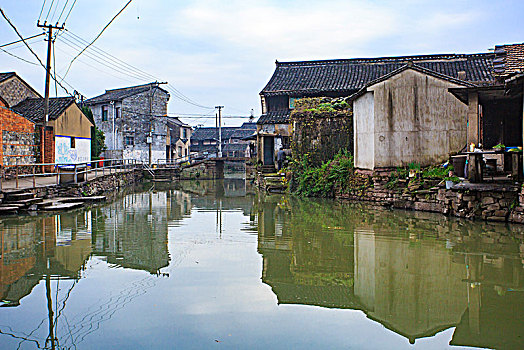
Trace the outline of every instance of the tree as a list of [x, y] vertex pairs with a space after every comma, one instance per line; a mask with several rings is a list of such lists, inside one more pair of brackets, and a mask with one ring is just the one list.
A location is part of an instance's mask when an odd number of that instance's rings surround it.
[[[105, 136], [103, 132], [94, 125], [91, 129], [91, 155], [92, 159], [98, 158], [102, 152], [106, 149], [105, 140]], [[89, 107], [82, 107], [82, 111], [86, 116], [89, 120], [94, 121], [92, 112]]]

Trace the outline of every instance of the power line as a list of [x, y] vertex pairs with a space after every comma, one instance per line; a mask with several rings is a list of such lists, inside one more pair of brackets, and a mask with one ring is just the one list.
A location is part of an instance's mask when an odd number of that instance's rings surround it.
[[38, 66], [38, 64], [27, 60], [9, 52], [1, 48], [0, 49], [0, 50], [7, 54], [24, 62], [34, 65]]
[[65, 8], [66, 8], [69, 1], [70, 0], [66, 0], [66, 2], [57, 20], [57, 24], [59, 22], [64, 12]]
[[[28, 49], [35, 57], [41, 66], [47, 71], [47, 69], [38, 56], [27, 43], [23, 37], [18, 31], [18, 30], [10, 20], [5, 13], [2, 8], [0, 8], [0, 12], [4, 18], [20, 38], [25, 45]], [[74, 96], [60, 83], [62, 82], [57, 82], [60, 87], [66, 91], [69, 95]], [[65, 82], [64, 83], [75, 90], [69, 83]], [[56, 82], [56, 76], [52, 75], [52, 77]]]
[[63, 26], [64, 26], [72, 11], [74, 6], [75, 6], [77, 0], [75, 0], [72, 5], [65, 19], [64, 18]]
[[48, 18], [54, 2], [54, 0], [52, 0], [51, 5], [50, 4], [49, 9], [45, 19], [45, 22], [47, 22]]
[[38, 21], [40, 21], [42, 13], [43, 13], [43, 10], [45, 6], [46, 0], [44, 0], [42, 6], [41, 11], [38, 18]]
[[22, 42], [24, 40], [31, 40], [31, 39], [45, 35], [45, 33], [41, 33], [41, 34], [34, 35], [30, 37], [23, 39], [22, 39], [5, 44], [0, 45], [0, 49], [1, 48], [12, 45], [18, 43]]
[[88, 48], [97, 40], [110, 25], [125, 9], [132, 1], [133, 0], [129, 0], [119, 12], [112, 18], [90, 44], [85, 47], [70, 63], [68, 68], [64, 76], [64, 78], [66, 77], [74, 61]]

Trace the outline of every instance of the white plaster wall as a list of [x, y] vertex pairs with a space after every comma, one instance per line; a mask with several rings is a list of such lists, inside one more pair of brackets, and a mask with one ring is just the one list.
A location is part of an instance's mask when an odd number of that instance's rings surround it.
[[410, 163], [418, 163], [424, 166], [445, 161], [448, 157], [449, 153], [458, 151], [466, 145], [467, 107], [448, 92], [448, 88], [460, 86], [413, 70], [406, 70], [387, 80], [370, 87], [374, 94], [374, 167], [389, 167], [406, 166]]
[[373, 92], [368, 92], [354, 101], [353, 107], [354, 119], [353, 117], [354, 133], [354, 159], [355, 167], [363, 169], [374, 169], [374, 163], [375, 144], [374, 139], [374, 96]]

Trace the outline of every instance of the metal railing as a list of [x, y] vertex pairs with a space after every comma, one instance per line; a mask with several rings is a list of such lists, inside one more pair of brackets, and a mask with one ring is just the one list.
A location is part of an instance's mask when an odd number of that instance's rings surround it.
[[0, 191], [6, 188], [10, 188], [19, 189], [21, 182], [25, 182], [24, 188], [34, 188], [38, 186], [65, 183], [75, 183], [84, 182], [88, 180], [90, 176], [96, 177], [114, 173], [134, 170], [138, 168], [143, 168], [143, 162], [131, 159], [102, 159], [72, 164], [54, 163], [17, 164], [13, 165], [2, 166], [0, 170]]

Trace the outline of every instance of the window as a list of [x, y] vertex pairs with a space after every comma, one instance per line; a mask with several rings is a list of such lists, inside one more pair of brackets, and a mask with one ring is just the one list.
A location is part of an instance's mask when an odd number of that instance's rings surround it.
[[183, 128], [182, 130], [182, 134], [183, 134], [182, 138], [187, 139], [187, 129]]
[[71, 137], [70, 140], [70, 148], [72, 149], [76, 147], [76, 141], [75, 137]]
[[180, 145], [178, 148], [178, 153], [179, 157], [182, 157], [182, 148]]
[[134, 145], [134, 137], [132, 136], [125, 136], [124, 141], [126, 146], [127, 145]]
[[119, 118], [120, 116], [120, 107], [116, 107], [115, 110], [115, 119]]
[[109, 109], [107, 105], [103, 105], [102, 108], [102, 121], [108, 121], [108, 111]]
[[261, 96], [261, 102], [262, 110], [262, 114], [266, 114], [267, 112], [267, 108], [266, 101], [264, 96]]
[[294, 97], [289, 97], [289, 109], [294, 109], [295, 107], [295, 105], [296, 101], [300, 100], [300, 98]]

